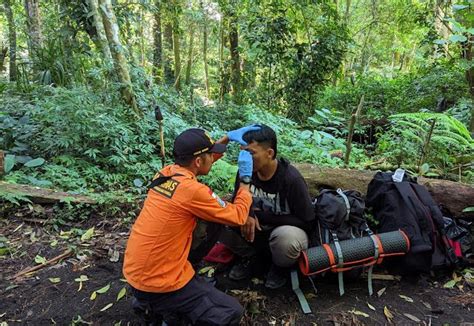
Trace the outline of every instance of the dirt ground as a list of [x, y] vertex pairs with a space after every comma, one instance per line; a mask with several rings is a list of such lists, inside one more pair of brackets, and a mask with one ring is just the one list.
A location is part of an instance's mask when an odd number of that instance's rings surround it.
[[[30, 205], [13, 214], [9, 213], [0, 218], [0, 273], [0, 325], [141, 325], [141, 319], [132, 312], [130, 292], [121, 273], [123, 257], [129, 226], [116, 220], [93, 218], [78, 224], [56, 220], [52, 215], [45, 219], [36, 217], [35, 212], [45, 209]], [[300, 276], [301, 288], [308, 300], [313, 313], [306, 315], [302, 313], [298, 301], [289, 284], [279, 290], [267, 290], [258, 279], [236, 283], [227, 278], [226, 271], [217, 275], [217, 287], [239, 298], [247, 310], [242, 325], [380, 325], [387, 324], [406, 325], [410, 324], [437, 325], [474, 325], [474, 292], [469, 284], [461, 278], [453, 288], [443, 288], [444, 284], [452, 279], [452, 275], [422, 278], [417, 282], [405, 280], [393, 281], [374, 281], [374, 295], [368, 296], [366, 279], [346, 284], [346, 295], [339, 297], [337, 282], [327, 279], [315, 279], [317, 294], [308, 278]], [[33, 272], [14, 277], [18, 273], [37, 264], [43, 267]], [[49, 260], [68, 251], [72, 253], [60, 261], [44, 264]]]

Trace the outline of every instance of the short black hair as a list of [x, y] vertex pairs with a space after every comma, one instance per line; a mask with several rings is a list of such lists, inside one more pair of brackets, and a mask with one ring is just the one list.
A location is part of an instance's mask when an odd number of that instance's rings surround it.
[[275, 132], [273, 129], [266, 125], [261, 124], [261, 129], [252, 131], [249, 131], [243, 135], [243, 140], [249, 143], [254, 142], [265, 145], [273, 149], [274, 151], [273, 159], [275, 159], [277, 154], [277, 137]]
[[[207, 152], [194, 156], [174, 156], [174, 163], [182, 167], [186, 167], [190, 166], [191, 162], [197, 157], [202, 157], [206, 155], [207, 154], [213, 154], [208, 152]], [[174, 155], [176, 154], [174, 153], [173, 153]]]
[[174, 157], [174, 163], [180, 166], [185, 167], [189, 166], [194, 158], [196, 157], [194, 156], [182, 156], [180, 157]]

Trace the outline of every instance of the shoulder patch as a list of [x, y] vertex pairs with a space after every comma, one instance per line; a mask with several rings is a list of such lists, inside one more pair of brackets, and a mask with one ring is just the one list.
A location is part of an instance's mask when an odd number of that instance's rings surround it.
[[165, 182], [159, 185], [152, 188], [152, 189], [168, 198], [172, 198], [180, 182], [173, 179], [170, 179]]
[[211, 196], [215, 199], [216, 199], [216, 200], [220, 206], [224, 208], [225, 206], [226, 208], [226, 202], [219, 197], [218, 195], [213, 192], [212, 192]]

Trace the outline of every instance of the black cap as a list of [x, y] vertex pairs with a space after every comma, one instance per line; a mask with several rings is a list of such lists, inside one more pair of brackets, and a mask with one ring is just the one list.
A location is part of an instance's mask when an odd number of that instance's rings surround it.
[[226, 144], [219, 144], [215, 143], [209, 135], [202, 129], [193, 128], [186, 130], [176, 137], [174, 143], [173, 154], [175, 158], [180, 157], [191, 157], [199, 155], [203, 153], [221, 153], [225, 152], [226, 148]]

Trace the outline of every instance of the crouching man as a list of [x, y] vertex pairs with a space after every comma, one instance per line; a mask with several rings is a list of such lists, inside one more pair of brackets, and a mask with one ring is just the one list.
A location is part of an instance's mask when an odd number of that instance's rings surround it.
[[[125, 252], [123, 273], [132, 290], [134, 297], [134, 309], [147, 311], [157, 319], [150, 322], [157, 322], [165, 315], [181, 315], [194, 325], [238, 325], [243, 314], [243, 308], [236, 299], [218, 290], [197, 276], [188, 258], [191, 246], [193, 231], [199, 218], [207, 221], [236, 226], [246, 224], [252, 200], [248, 184], [244, 183], [240, 184], [233, 203], [224, 202], [211, 190], [196, 179], [197, 176], [208, 174], [216, 156], [220, 157], [226, 149], [226, 144], [216, 143], [201, 129], [188, 129], [175, 138], [173, 152], [175, 164], [164, 167], [155, 177], [151, 185], [142, 210], [132, 228]], [[240, 175], [250, 178], [252, 171], [252, 159], [249, 151], [241, 151], [238, 161]], [[230, 137], [225, 139], [241, 141]]]
[[238, 194], [243, 185], [249, 185], [253, 200], [251, 212], [247, 222], [241, 228], [225, 228], [221, 235], [220, 240], [239, 256], [240, 260], [232, 268], [229, 274], [229, 278], [239, 280], [249, 277], [256, 264], [265, 261], [264, 256], [272, 256], [266, 279], [265, 286], [274, 289], [282, 286], [287, 282], [288, 268], [296, 263], [302, 250], [308, 249], [308, 234], [312, 232], [315, 216], [310, 196], [305, 181], [297, 169], [284, 159], [277, 159], [277, 138], [274, 130], [267, 126], [261, 124], [261, 129], [248, 131], [243, 136], [243, 148], [252, 154], [253, 164], [253, 172], [251, 177], [238, 175], [234, 194]]

